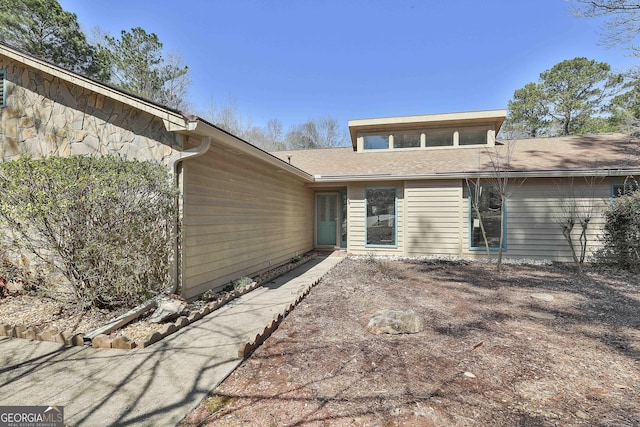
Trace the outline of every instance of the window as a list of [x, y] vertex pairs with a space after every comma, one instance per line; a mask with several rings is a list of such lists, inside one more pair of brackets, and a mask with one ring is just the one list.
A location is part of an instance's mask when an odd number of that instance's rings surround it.
[[[495, 186], [489, 185], [482, 185], [480, 186], [472, 186], [470, 189], [469, 201], [470, 235], [470, 250], [486, 250], [485, 241], [482, 232], [482, 225], [484, 228], [489, 248], [497, 251], [500, 245], [501, 220], [504, 214], [502, 208], [500, 195]], [[506, 249], [506, 231], [503, 243], [503, 249]], [[480, 213], [480, 218], [478, 218], [477, 209]], [[505, 231], [506, 229], [506, 219], [505, 221]]]
[[467, 128], [460, 128], [459, 133], [459, 145], [487, 145], [487, 135], [488, 129], [484, 127], [471, 127]]
[[411, 148], [420, 147], [421, 143], [421, 133], [398, 133], [393, 135], [393, 145], [394, 149], [401, 148]]
[[6, 82], [5, 84], [6, 76], [6, 71], [2, 70], [0, 70], [0, 108], [5, 107], [6, 103]]
[[396, 217], [396, 199], [397, 195], [396, 188], [382, 187], [376, 187], [365, 189], [366, 209], [366, 245], [371, 246], [397, 246]]
[[364, 150], [381, 149], [389, 149], [389, 140], [388, 135], [367, 135], [363, 137], [364, 143]]
[[637, 182], [633, 181], [619, 184], [612, 184], [611, 194], [613, 198], [630, 195], [638, 191], [639, 187]]
[[426, 140], [426, 147], [453, 146], [453, 129], [448, 129], [446, 130], [429, 130], [425, 132]]

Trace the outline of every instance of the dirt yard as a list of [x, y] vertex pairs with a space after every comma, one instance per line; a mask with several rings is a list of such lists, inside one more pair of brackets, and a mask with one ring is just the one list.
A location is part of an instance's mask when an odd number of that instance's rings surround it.
[[[569, 268], [556, 266], [506, 265], [502, 273], [483, 263], [428, 261], [399, 261], [360, 259], [348, 259], [334, 269], [283, 322], [277, 331], [188, 417], [182, 425], [250, 425], [283, 426], [291, 425], [514, 426], [640, 426], [640, 282], [636, 276], [615, 270], [599, 271], [589, 268], [586, 279], [578, 279]], [[370, 314], [382, 308], [413, 309], [424, 319], [424, 332], [410, 335], [371, 335], [366, 328]]]

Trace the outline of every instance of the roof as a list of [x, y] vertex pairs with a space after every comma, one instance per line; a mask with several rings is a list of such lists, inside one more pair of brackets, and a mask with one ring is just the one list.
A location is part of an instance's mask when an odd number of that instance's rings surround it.
[[393, 131], [404, 131], [412, 129], [422, 129], [432, 127], [442, 127], [455, 125], [456, 127], [478, 125], [493, 125], [494, 129], [497, 134], [507, 114], [507, 110], [502, 109], [500, 110], [491, 110], [420, 115], [388, 117], [380, 118], [349, 120], [348, 124], [352, 143], [355, 150], [357, 143], [357, 139], [358, 133], [372, 131], [378, 132]]
[[284, 162], [263, 150], [217, 126], [199, 117], [178, 111], [128, 92], [114, 86], [92, 79], [39, 58], [33, 55], [0, 42], [0, 54], [12, 60], [58, 78], [69, 83], [100, 94], [160, 118], [168, 131], [189, 134], [207, 138], [212, 138], [217, 142], [230, 146], [233, 153], [243, 153], [251, 155], [299, 177], [308, 182], [313, 179], [308, 174]]
[[640, 142], [620, 133], [602, 135], [574, 136], [497, 141], [495, 147], [466, 147], [435, 149], [423, 149], [356, 152], [350, 147], [329, 149], [293, 150], [276, 152], [272, 154], [313, 175], [316, 182], [391, 180], [454, 178], [477, 176], [490, 176], [493, 171], [490, 154], [504, 159], [510, 146], [512, 151], [509, 169], [514, 176], [533, 176], [546, 177], [608, 175], [621, 176], [640, 173]]

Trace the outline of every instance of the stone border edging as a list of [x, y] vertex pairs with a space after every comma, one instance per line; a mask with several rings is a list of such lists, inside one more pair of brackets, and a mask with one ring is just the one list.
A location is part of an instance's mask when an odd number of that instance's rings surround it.
[[[188, 316], [180, 316], [174, 322], [165, 324], [161, 331], [155, 331], [149, 334], [141, 341], [133, 341], [124, 336], [113, 338], [105, 334], [98, 335], [85, 343], [84, 333], [73, 334], [69, 331], [62, 331], [52, 328], [27, 327], [20, 325], [14, 326], [0, 323], [0, 335], [12, 338], [20, 338], [38, 341], [47, 341], [62, 344], [66, 346], [82, 346], [88, 344], [95, 348], [111, 348], [128, 350], [138, 348], [145, 348], [174, 333], [178, 330], [200, 319], [237, 298], [278, 277], [316, 258], [318, 254], [312, 253], [297, 261], [288, 263], [257, 276], [261, 282], [255, 281], [239, 290], [232, 291], [220, 298], [207, 304], [198, 310], [190, 312]], [[306, 294], [317, 282], [306, 289]], [[298, 296], [295, 305], [303, 298]], [[293, 303], [288, 310], [293, 309]], [[289, 312], [285, 309], [285, 315]]]
[[270, 335], [278, 328], [280, 324], [293, 309], [308, 295], [312, 288], [316, 286], [326, 274], [328, 274], [333, 268], [333, 267], [312, 283], [301, 290], [298, 294], [294, 302], [285, 307], [283, 312], [276, 315], [268, 325], [259, 333], [249, 341], [240, 345], [238, 349], [238, 357], [245, 359], [253, 353], [259, 346], [263, 344]]

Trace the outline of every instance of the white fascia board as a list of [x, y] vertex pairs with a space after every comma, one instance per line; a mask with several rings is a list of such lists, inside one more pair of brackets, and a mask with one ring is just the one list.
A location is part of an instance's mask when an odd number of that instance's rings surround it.
[[[478, 178], [496, 178], [496, 172], [470, 172], [466, 173], [448, 173], [417, 175], [388, 175], [384, 174], [370, 175], [352, 175], [330, 176], [314, 175], [314, 182], [319, 183], [352, 182], [394, 181], [430, 180], [453, 179]], [[506, 177], [511, 178], [553, 178], [576, 177], [610, 177], [634, 175], [640, 174], [640, 169], [594, 169], [590, 170], [524, 171], [510, 171], [506, 173]], [[502, 171], [499, 176], [504, 177]]]
[[313, 176], [310, 174], [289, 164], [284, 161], [249, 143], [219, 128], [201, 120], [197, 119], [189, 123], [189, 127], [192, 132], [198, 135], [211, 137], [213, 141], [222, 144], [226, 146], [228, 151], [237, 155], [247, 155], [261, 160], [284, 171], [292, 174], [302, 179], [307, 182], [313, 182]]

